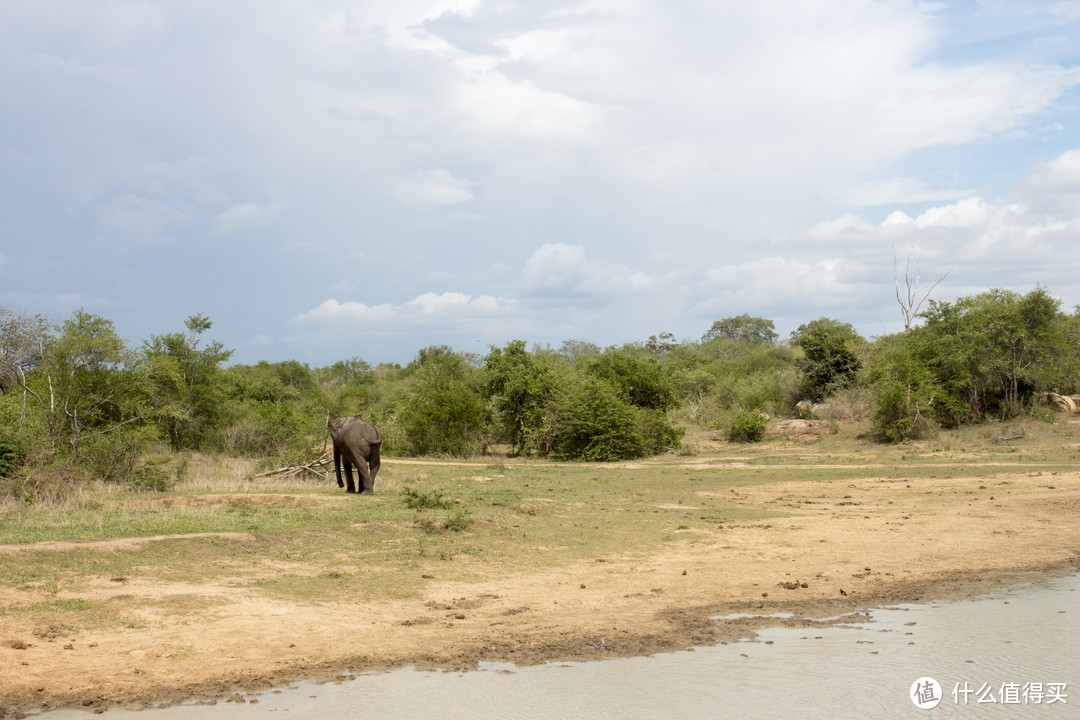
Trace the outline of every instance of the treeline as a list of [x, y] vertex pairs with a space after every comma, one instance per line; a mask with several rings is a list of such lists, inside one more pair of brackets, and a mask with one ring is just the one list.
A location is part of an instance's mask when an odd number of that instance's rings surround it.
[[1047, 390], [1075, 393], [1080, 372], [1080, 311], [1066, 314], [1043, 287], [1024, 294], [997, 289], [951, 302], [930, 301], [919, 325], [906, 332], [870, 340], [860, 337], [850, 324], [827, 318], [807, 322], [785, 339], [779, 338], [771, 320], [744, 315], [717, 320], [699, 341], [678, 341], [668, 332], [642, 342], [602, 349], [585, 341], [568, 340], [559, 347], [529, 347], [519, 339], [478, 356], [444, 347], [424, 347], [408, 365], [370, 365], [357, 357], [316, 369], [295, 361], [227, 365], [233, 351], [204, 338], [212, 322], [200, 314], [189, 318], [184, 331], [154, 336], [130, 348], [108, 320], [80, 310], [56, 328], [42, 318], [0, 310], [0, 476], [33, 473], [46, 466], [82, 468], [96, 477], [156, 485], [152, 459], [165, 451], [209, 451], [263, 457], [282, 464], [307, 462], [322, 444], [326, 417], [361, 413], [382, 430], [386, 454], [462, 456], [489, 451], [565, 459], [606, 461], [640, 457], [679, 449], [685, 428], [693, 426], [728, 431], [733, 439], [756, 440], [764, 417], [816, 412], [869, 420], [869, 433], [875, 440], [897, 442], [926, 437], [939, 429], [1035, 412]]

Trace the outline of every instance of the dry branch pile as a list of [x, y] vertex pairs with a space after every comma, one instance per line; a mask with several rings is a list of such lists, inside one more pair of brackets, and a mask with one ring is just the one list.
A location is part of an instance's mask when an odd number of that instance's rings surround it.
[[257, 477], [274, 477], [278, 476], [293, 477], [301, 476], [306, 473], [311, 473], [321, 480], [326, 478], [330, 471], [331, 463], [329, 455], [324, 452], [319, 458], [305, 464], [288, 466], [267, 471], [256, 476]]

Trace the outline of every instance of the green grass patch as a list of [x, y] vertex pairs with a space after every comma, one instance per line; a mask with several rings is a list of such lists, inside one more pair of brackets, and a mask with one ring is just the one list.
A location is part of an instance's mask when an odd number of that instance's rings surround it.
[[[0, 505], [0, 545], [73, 540], [74, 544], [0, 551], [0, 585], [58, 595], [77, 594], [80, 577], [146, 579], [189, 582], [216, 581], [312, 601], [356, 594], [407, 597], [419, 591], [427, 577], [464, 580], [479, 572], [518, 571], [608, 556], [651, 552], [667, 543], [706, 542], [727, 526], [799, 513], [799, 508], [776, 503], [747, 504], [736, 490], [792, 481], [832, 483], [875, 482], [897, 478], [990, 478], [1007, 472], [1017, 487], [1044, 482], [1035, 473], [1074, 469], [1077, 458], [1070, 439], [1073, 423], [1029, 423], [941, 433], [931, 441], [894, 446], [859, 440], [853, 431], [824, 435], [810, 447], [775, 437], [746, 447], [719, 442], [720, 449], [694, 463], [680, 456], [631, 464], [556, 463], [526, 459], [495, 464], [484, 460], [463, 465], [385, 463], [374, 496], [347, 495], [331, 485], [314, 482], [286, 486], [232, 479], [219, 483], [196, 474], [163, 493], [141, 493], [109, 486], [88, 486], [67, 502]], [[94, 608], [55, 607], [49, 612], [94, 614]], [[143, 542], [109, 540], [187, 535]]]

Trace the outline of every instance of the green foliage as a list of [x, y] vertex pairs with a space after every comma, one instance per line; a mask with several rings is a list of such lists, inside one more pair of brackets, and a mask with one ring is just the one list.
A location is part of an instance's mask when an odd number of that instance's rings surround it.
[[708, 342], [721, 338], [751, 343], [775, 343], [778, 338], [773, 321], [744, 314], [736, 317], [731, 317], [715, 321], [711, 327], [702, 338], [702, 342]]
[[729, 439], [733, 442], [742, 442], [746, 443], [759, 442], [764, 439], [767, 426], [767, 418], [759, 411], [753, 410], [751, 411], [741, 411], [737, 413], [729, 429]]
[[408, 381], [408, 390], [399, 400], [396, 410], [396, 424], [402, 449], [407, 453], [417, 455], [442, 454], [461, 457], [478, 452], [485, 444], [488, 416], [481, 391], [481, 379], [479, 371], [467, 363], [463, 356], [449, 352], [424, 352]]
[[797, 350], [784, 345], [720, 338], [699, 345], [683, 344], [665, 358], [665, 370], [683, 404], [679, 414], [686, 421], [705, 427], [726, 427], [738, 410], [759, 408], [776, 415], [784, 413], [792, 406], [797, 384]]
[[485, 395], [494, 400], [496, 422], [501, 432], [517, 454], [546, 453], [547, 418], [557, 387], [554, 373], [548, 365], [535, 355], [526, 351], [524, 341], [513, 340], [503, 349], [493, 347], [485, 360]]
[[146, 373], [139, 364], [137, 355], [129, 350], [106, 319], [78, 310], [61, 327], [60, 336], [45, 338], [42, 344], [42, 354], [32, 372], [26, 375], [23, 388], [36, 403], [54, 451], [67, 446], [73, 462], [79, 461], [81, 446], [85, 441], [104, 434], [116, 432], [127, 425], [139, 422], [146, 410]]
[[595, 377], [585, 375], [574, 379], [556, 402], [555, 412], [557, 419], [555, 423], [552, 456], [559, 458], [598, 461], [613, 461], [642, 457], [645, 453], [645, 443], [638, 430], [634, 408], [625, 401], [611, 385]]
[[134, 468], [127, 483], [132, 489], [149, 492], [166, 492], [172, 489], [175, 476], [170, 473], [171, 460], [167, 458], [150, 458], [141, 463]]
[[430, 509], [443, 509], [448, 508], [452, 505], [452, 501], [444, 498], [441, 492], [435, 489], [425, 492], [411, 488], [405, 487], [402, 492], [406, 507], [417, 510]]
[[1075, 367], [1076, 347], [1068, 344], [1064, 319], [1058, 311], [1060, 303], [1040, 287], [1023, 296], [1013, 291], [996, 289], [973, 296], [958, 299], [955, 303], [931, 301], [929, 310], [922, 314], [926, 323], [916, 331], [914, 340], [920, 359], [942, 383], [952, 400], [939, 416], [944, 425], [952, 425], [994, 417], [1003, 418], [1016, 416], [1037, 392], [1075, 383], [1076, 379], [1062, 374], [1059, 368]]
[[20, 466], [24, 460], [26, 455], [25, 451], [21, 444], [12, 439], [0, 437], [0, 478], [12, 476]]
[[474, 519], [469, 510], [462, 508], [456, 508], [443, 523], [444, 529], [454, 532], [462, 532], [470, 528], [474, 523]]
[[676, 450], [680, 448], [685, 430], [681, 427], [674, 425], [668, 418], [666, 413], [657, 409], [642, 408], [635, 409], [637, 434], [641, 437], [645, 455], [654, 455]]
[[653, 335], [649, 337], [645, 344], [646, 349], [656, 355], [662, 356], [672, 351], [677, 345], [674, 334], [669, 332], [662, 332], [657, 335]]
[[1080, 338], [1072, 333], [1076, 319], [1059, 312], [1059, 303], [1040, 287], [1024, 295], [999, 288], [951, 302], [930, 301], [923, 325], [896, 336], [879, 340], [868, 373], [878, 392], [873, 422], [873, 433], [879, 440], [897, 442], [929, 436], [939, 426], [951, 427], [992, 419], [1007, 419], [1032, 410], [1046, 391], [1059, 388], [1066, 392], [1076, 388]]
[[144, 344], [143, 353], [151, 370], [156, 420], [174, 450], [202, 448], [219, 428], [224, 393], [220, 366], [231, 357], [233, 351], [225, 349], [221, 342], [212, 342], [201, 350], [199, 336], [212, 327], [212, 322], [203, 315], [191, 315], [185, 323], [189, 334], [175, 333], [153, 336]]
[[946, 394], [929, 369], [914, 352], [910, 333], [879, 341], [885, 348], [884, 352], [875, 360], [870, 369], [872, 379], [878, 389], [872, 420], [872, 435], [881, 442], [901, 442], [926, 438], [933, 435], [938, 426], [933, 417], [935, 404], [947, 402]]
[[862, 340], [851, 325], [827, 318], [821, 318], [799, 327], [792, 335], [794, 343], [804, 351], [804, 358], [800, 364], [801, 382], [801, 394], [804, 398], [819, 402], [837, 389], [849, 387], [854, 381], [861, 364], [853, 346]]
[[234, 454], [258, 456], [273, 456], [283, 460], [286, 455], [310, 454], [310, 449], [325, 433], [325, 415], [328, 404], [325, 392], [314, 381], [315, 374], [305, 365], [291, 361], [280, 363], [261, 362], [254, 366], [238, 365], [226, 369], [221, 376], [222, 406], [219, 412], [220, 430], [217, 441], [221, 449]]
[[650, 356], [636, 356], [622, 350], [609, 349], [597, 357], [585, 361], [583, 366], [586, 373], [607, 383], [618, 392], [621, 398], [631, 405], [641, 408], [647, 408], [665, 411], [677, 406], [679, 401], [670, 378], [658, 360]]

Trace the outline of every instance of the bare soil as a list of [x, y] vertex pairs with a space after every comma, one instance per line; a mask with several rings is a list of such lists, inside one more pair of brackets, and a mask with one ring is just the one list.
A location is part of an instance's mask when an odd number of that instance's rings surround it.
[[[477, 563], [472, 582], [427, 579], [417, 599], [375, 601], [365, 597], [302, 603], [219, 577], [208, 583], [100, 576], [87, 569], [77, 590], [78, 597], [105, 603], [119, 596], [139, 599], [141, 621], [133, 627], [30, 626], [24, 613], [0, 613], [0, 718], [46, 707], [77, 706], [97, 709], [229, 696], [309, 678], [329, 678], [342, 673], [408, 666], [469, 669], [486, 660], [526, 664], [649, 654], [744, 638], [765, 624], [812, 625], [820, 618], [892, 603], [980, 595], [1030, 572], [1076, 572], [1080, 567], [1080, 472], [1020, 472], [979, 477], [977, 470], [963, 479], [870, 478], [853, 481], [795, 481], [723, 488], [747, 504], [770, 504], [794, 513], [790, 517], [724, 525], [711, 531], [687, 530], [652, 553], [604, 556], [529, 572], [484, 567], [481, 561], [464, 557], [454, 562]], [[793, 619], [750, 618], [717, 621], [715, 617], [746, 610], [795, 613]], [[0, 587], [0, 607], [26, 600], [26, 590]], [[0, 549], [1, 563], [19, 563], [24, 546]], [[107, 541], [112, 547], [158, 542], [161, 538]]]

